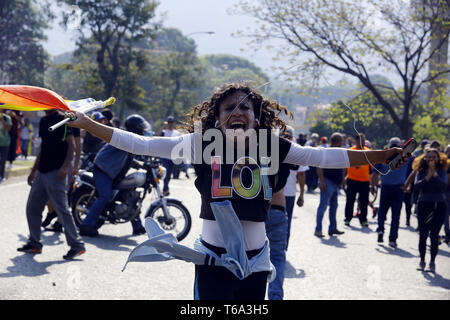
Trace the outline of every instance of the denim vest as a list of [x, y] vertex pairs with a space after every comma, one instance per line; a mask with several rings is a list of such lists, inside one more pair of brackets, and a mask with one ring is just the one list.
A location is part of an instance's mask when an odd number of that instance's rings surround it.
[[127, 162], [128, 154], [127, 152], [114, 147], [109, 144], [105, 144], [100, 150], [96, 156], [94, 162], [95, 166], [96, 166], [113, 180], [119, 175]]
[[214, 252], [203, 245], [199, 238], [194, 242], [194, 248], [187, 247], [178, 243], [175, 236], [164, 232], [152, 218], [147, 218], [145, 222], [145, 226], [149, 239], [136, 247], [130, 254], [122, 271], [124, 271], [128, 263], [133, 261], [138, 262], [146, 262], [165, 261], [175, 259], [181, 260], [199, 265], [212, 265], [225, 267], [241, 280], [245, 278], [254, 272], [269, 271], [268, 282], [274, 281], [276, 275], [276, 271], [270, 261], [269, 248], [269, 241], [266, 239], [263, 249], [255, 256], [250, 259], [247, 257], [244, 246], [242, 227], [238, 218], [229, 200], [221, 202], [215, 202], [211, 203], [212, 210], [224, 240], [225, 246], [227, 252], [219, 256]]

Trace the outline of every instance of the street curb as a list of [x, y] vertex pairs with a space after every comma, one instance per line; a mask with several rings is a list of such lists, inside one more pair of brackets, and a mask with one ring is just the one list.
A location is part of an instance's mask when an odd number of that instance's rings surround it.
[[28, 160], [23, 161], [17, 160], [13, 162], [12, 168], [8, 168], [6, 165], [5, 172], [5, 177], [6, 179], [14, 177], [18, 177], [22, 176], [27, 175], [31, 172], [32, 166], [33, 168], [34, 159], [30, 159], [27, 161]]
[[17, 177], [25, 175], [28, 175], [31, 171], [31, 166], [28, 167], [16, 168], [8, 170], [5, 170], [5, 176], [8, 180], [8, 178]]

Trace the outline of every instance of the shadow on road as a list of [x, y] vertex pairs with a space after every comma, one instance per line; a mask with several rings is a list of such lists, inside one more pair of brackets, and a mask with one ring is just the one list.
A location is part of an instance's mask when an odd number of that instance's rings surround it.
[[423, 273], [425, 279], [428, 280], [428, 283], [430, 286], [439, 287], [449, 290], [450, 288], [450, 279], [443, 278], [443, 277], [438, 274], [438, 269], [436, 274], [435, 272], [435, 274], [423, 271], [422, 273]]
[[[368, 227], [356, 227], [349, 225], [351, 226], [347, 226], [344, 228], [351, 229], [353, 231], [357, 231], [368, 234], [374, 232], [373, 230]], [[369, 224], [371, 224], [370, 221]]]
[[375, 250], [379, 252], [384, 254], [395, 255], [405, 258], [415, 258], [419, 256], [412, 254], [409, 252], [400, 248], [394, 248], [380, 244]]
[[322, 244], [328, 245], [330, 246], [334, 246], [338, 248], [346, 248], [346, 244], [340, 241], [341, 240], [337, 237], [332, 236], [332, 237], [326, 239], [322, 238], [321, 240]]
[[117, 251], [125, 251], [129, 252], [139, 244], [134, 240], [128, 238], [132, 237], [136, 237], [131, 235], [118, 237], [119, 236], [114, 236], [104, 235], [100, 234], [99, 236], [95, 237], [82, 236], [83, 241], [90, 244], [95, 246], [101, 249]]
[[450, 247], [449, 245], [445, 244], [441, 244], [439, 247], [438, 255], [441, 255], [446, 257], [450, 257], [450, 252], [448, 251], [447, 251]]
[[303, 269], [297, 269], [293, 266], [291, 265], [289, 261], [286, 261], [285, 270], [285, 278], [303, 278], [305, 277], [305, 273]]
[[70, 262], [65, 260], [55, 261], [51, 261], [39, 262], [34, 259], [34, 254], [24, 254], [10, 259], [14, 265], [7, 267], [8, 273], [0, 273], [0, 278], [5, 278], [21, 276], [30, 277], [40, 276], [48, 273], [47, 268], [53, 265], [63, 264]]

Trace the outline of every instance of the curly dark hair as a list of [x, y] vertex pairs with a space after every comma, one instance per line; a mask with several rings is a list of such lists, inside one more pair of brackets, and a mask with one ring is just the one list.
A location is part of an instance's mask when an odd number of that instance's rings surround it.
[[220, 105], [223, 100], [230, 95], [236, 92], [244, 92], [252, 103], [255, 109], [255, 117], [259, 120], [259, 124], [256, 129], [266, 129], [279, 128], [282, 133], [285, 131], [286, 123], [278, 116], [283, 112], [291, 119], [293, 119], [293, 115], [286, 107], [282, 106], [276, 102], [264, 97], [258, 90], [252, 87], [251, 83], [247, 82], [240, 83], [229, 83], [216, 88], [211, 97], [207, 100], [193, 107], [186, 117], [186, 119], [182, 124], [181, 128], [194, 133], [194, 123], [201, 120], [202, 126], [202, 132], [215, 127], [216, 118], [219, 114]]
[[413, 170], [420, 171], [429, 169], [428, 168], [428, 164], [426, 160], [425, 159], [426, 155], [431, 152], [435, 152], [438, 158], [438, 161], [436, 165], [436, 169], [441, 169], [439, 168], [447, 169], [448, 165], [448, 163], [446, 155], [442, 153], [437, 149], [433, 148], [429, 148], [421, 155], [417, 158], [415, 160], [413, 164]]

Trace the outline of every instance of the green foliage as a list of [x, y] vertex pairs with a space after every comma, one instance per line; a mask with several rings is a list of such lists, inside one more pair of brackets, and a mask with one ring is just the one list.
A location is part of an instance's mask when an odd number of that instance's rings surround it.
[[425, 107], [419, 115], [418, 115], [413, 127], [414, 136], [420, 138], [426, 138], [432, 140], [438, 140], [444, 146], [450, 143], [450, 101], [444, 92], [436, 92], [433, 99]]
[[[81, 77], [85, 80], [84, 84], [89, 93], [93, 92], [97, 93], [96, 83], [98, 79], [103, 85], [102, 94], [96, 97], [104, 99], [112, 96], [116, 96], [121, 107], [119, 113], [123, 118], [126, 106], [138, 108], [143, 107], [143, 92], [137, 85], [147, 61], [144, 54], [139, 51], [133, 50], [135, 44], [145, 38], [151, 37], [159, 27], [159, 23], [154, 21], [157, 2], [150, 0], [105, 0], [101, 1], [85, 0], [60, 0], [63, 4], [79, 7], [80, 21], [80, 36], [78, 42], [78, 48], [75, 54], [84, 63], [87, 56], [95, 63], [95, 68], [91, 68], [92, 64], [88, 62], [87, 67], [80, 65], [74, 68], [84, 73]], [[65, 24], [68, 24], [74, 12], [66, 12], [63, 17]], [[85, 32], [89, 33], [89, 37], [85, 36]]]
[[[201, 98], [204, 99], [208, 98], [216, 87], [226, 83], [235, 82], [250, 81], [257, 86], [268, 82], [268, 76], [258, 67], [246, 59], [231, 55], [225, 54], [217, 54], [213, 55], [206, 55], [200, 58], [203, 68], [203, 75], [205, 79], [205, 84], [200, 93]], [[260, 89], [263, 91], [264, 87]]]
[[373, 147], [382, 148], [386, 145], [390, 138], [395, 136], [400, 137], [401, 133], [399, 129], [394, 124], [386, 112], [379, 104], [373, 96], [369, 93], [365, 93], [358, 96], [346, 103], [340, 101], [333, 103], [331, 107], [325, 112], [317, 114], [315, 118], [316, 122], [309, 131], [314, 132], [318, 132], [320, 136], [327, 134], [328, 138], [331, 132], [340, 132], [353, 137], [356, 133], [355, 126], [357, 131], [365, 134], [367, 139], [371, 142]]
[[[292, 62], [292, 66], [283, 70], [287, 76], [300, 83], [303, 88], [319, 87], [319, 83], [329, 78], [329, 70], [345, 74], [356, 80], [376, 98], [377, 102], [386, 112], [395, 127], [400, 130], [402, 138], [407, 138], [412, 134], [413, 120], [418, 113], [416, 102], [422, 89], [436, 80], [446, 76], [450, 72], [445, 51], [448, 41], [449, 2], [445, 0], [421, 1], [409, 1], [407, 5], [404, 0], [376, 0], [372, 1], [358, 0], [311, 0], [305, 1], [283, 0], [267, 0], [253, 1], [241, 0], [237, 12], [254, 17], [258, 25], [257, 29], [237, 33], [251, 38], [250, 47], [257, 48], [273, 39], [281, 39], [286, 40], [274, 50], [274, 59], [285, 58]], [[398, 84], [371, 76], [374, 72], [396, 78]], [[429, 64], [442, 54], [438, 69]]]
[[49, 56], [42, 46], [41, 42], [46, 39], [44, 31], [48, 27], [48, 23], [53, 17], [46, 4], [43, 5], [31, 0], [1, 0], [0, 6], [0, 84], [22, 84], [39, 86], [43, 86], [44, 80], [44, 72], [49, 62]]

